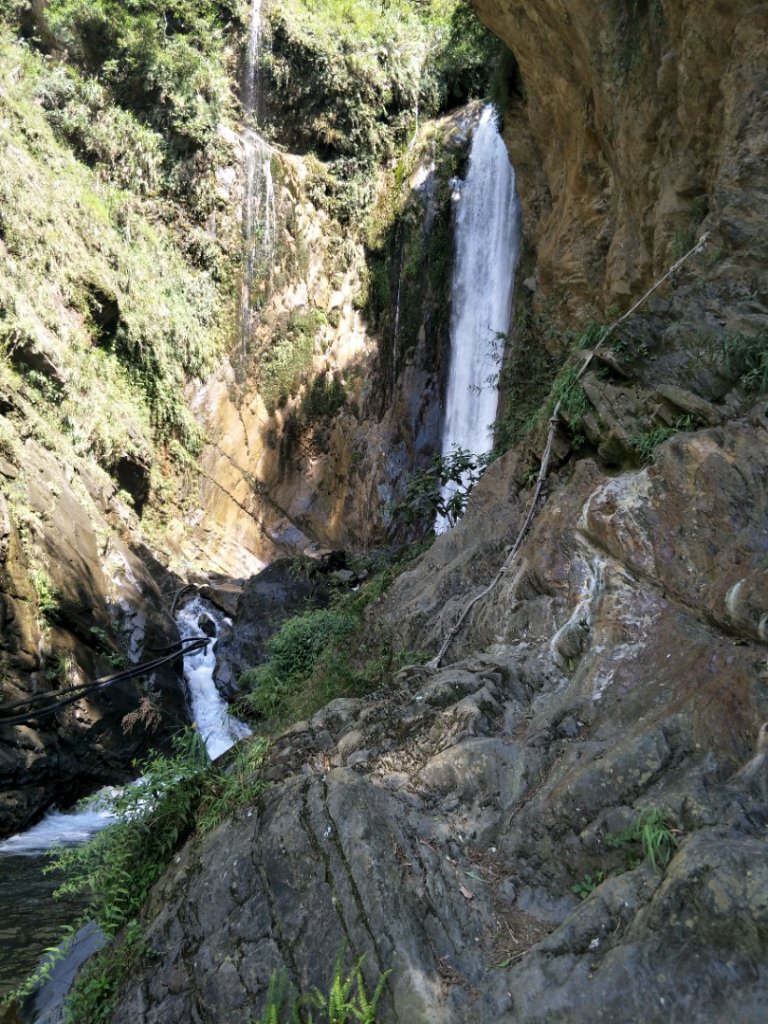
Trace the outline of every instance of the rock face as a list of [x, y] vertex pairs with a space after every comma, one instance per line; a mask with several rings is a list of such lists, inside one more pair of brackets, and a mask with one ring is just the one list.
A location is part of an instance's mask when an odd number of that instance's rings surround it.
[[[271, 783], [260, 801], [203, 841], [186, 845], [153, 895], [145, 920], [153, 967], [125, 987], [114, 1022], [239, 1021], [262, 1008], [270, 975], [281, 968], [298, 988], [328, 985], [332, 956], [346, 939], [352, 958], [365, 953], [368, 981], [392, 968], [381, 1017], [400, 1024], [457, 1024], [471, 1020], [516, 1024], [763, 1021], [768, 990], [765, 831], [768, 757], [754, 746], [766, 718], [768, 427], [762, 354], [768, 313], [764, 274], [766, 209], [761, 183], [766, 142], [764, 5], [745, 12], [693, 2], [624, 5], [476, 0], [477, 11], [514, 51], [523, 88], [507, 113], [507, 133], [525, 208], [529, 254], [517, 303], [538, 330], [537, 344], [562, 353], [561, 329], [634, 302], [706, 229], [710, 242], [598, 352], [583, 382], [583, 405], [566, 410], [542, 507], [515, 561], [492, 592], [476, 604], [439, 670], [407, 669], [376, 699], [335, 702], [276, 741], [264, 773]], [[403, 574], [371, 614], [370, 627], [396, 629], [403, 647], [435, 651], [463, 607], [499, 569], [523, 522], [543, 444], [536, 433], [492, 466], [474, 492], [465, 518]], [[655, 820], [670, 854], [654, 862], [638, 838], [640, 825]]]
[[528, 205], [527, 235], [535, 246], [537, 283], [547, 292], [553, 287], [567, 289], [571, 315], [637, 299], [644, 285], [672, 262], [705, 229], [712, 231], [712, 256], [722, 297], [727, 296], [726, 323], [739, 331], [760, 312], [733, 288], [734, 262], [743, 262], [743, 277], [758, 275], [765, 258], [761, 160], [766, 144], [766, 8], [755, 4], [743, 18], [724, 3], [673, 2], [569, 4], [567, 12], [556, 0], [540, 0], [522, 5], [506, 0], [473, 0], [478, 16], [509, 46], [517, 62], [527, 98], [514, 105], [509, 140], [524, 203]]
[[379, 196], [369, 219], [377, 225], [367, 245], [311, 200], [311, 163], [298, 156], [273, 152], [276, 173], [277, 249], [267, 295], [254, 318], [247, 353], [234, 349], [200, 390], [193, 403], [208, 440], [201, 457], [195, 509], [178, 528], [179, 543], [189, 559], [233, 577], [254, 573], [273, 558], [334, 548], [368, 551], [384, 544], [391, 527], [389, 508], [408, 473], [440, 451], [441, 383], [448, 348], [452, 254], [451, 178], [460, 170], [478, 111], [471, 108], [425, 126], [397, 168], [379, 176]]
[[[271, 784], [260, 801], [201, 843], [188, 844], [157, 888], [146, 912], [147, 936], [156, 959], [146, 977], [129, 984], [114, 1022], [238, 1021], [261, 1004], [272, 970], [283, 968], [298, 986], [327, 985], [331, 954], [346, 940], [354, 957], [366, 952], [368, 981], [392, 967], [382, 1019], [410, 1024], [467, 1021], [547, 1022], [586, 1019], [620, 1022], [763, 1020], [768, 977], [761, 951], [767, 930], [765, 834], [768, 767], [764, 754], [749, 762], [760, 723], [767, 717], [764, 645], [767, 421], [763, 402], [744, 421], [667, 441], [650, 468], [611, 476], [586, 459], [557, 481], [512, 571], [477, 608], [451, 655], [459, 659], [432, 675], [420, 667], [401, 672], [390, 694], [372, 700], [338, 700], [276, 741], [265, 773]], [[396, 582], [376, 615], [400, 626], [404, 643], [437, 641], [461, 603], [501, 560], [522, 519], [523, 497], [504, 501], [519, 469], [514, 455], [493, 465], [478, 487], [466, 518]], [[652, 865], [626, 833], [644, 809], [659, 809], [673, 836], [670, 863]]]
[[[0, 664], [3, 670], [2, 692], [5, 702], [53, 692], [117, 672], [120, 667], [155, 657], [154, 651], [179, 637], [157, 581], [164, 574], [142, 546], [134, 515], [117, 499], [113, 481], [80, 459], [69, 465], [31, 439], [16, 439], [13, 454], [0, 465], [4, 487], [0, 499]], [[169, 664], [142, 681], [117, 685], [59, 711], [55, 716], [19, 725], [0, 725], [0, 836], [12, 833], [30, 823], [57, 798], [67, 804], [105, 781], [129, 778], [133, 759], [163, 738], [187, 712], [179, 668]], [[143, 697], [145, 717], [136, 715]]]

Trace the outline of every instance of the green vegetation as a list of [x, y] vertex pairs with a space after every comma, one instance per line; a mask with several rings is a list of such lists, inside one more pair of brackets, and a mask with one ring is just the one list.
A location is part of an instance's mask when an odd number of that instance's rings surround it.
[[319, 309], [293, 311], [272, 339], [268, 350], [262, 354], [257, 371], [261, 394], [270, 413], [284, 405], [290, 397], [296, 395], [307, 379], [311, 370], [316, 336], [321, 328], [327, 321], [326, 315]]
[[391, 0], [288, 0], [268, 10], [272, 47], [264, 59], [269, 80], [270, 116], [274, 134], [280, 134], [289, 109], [293, 148], [313, 152], [321, 161], [315, 181], [316, 199], [343, 223], [356, 223], [373, 198], [374, 167], [393, 157], [417, 128], [420, 118], [433, 116], [474, 96], [487, 96], [489, 77], [505, 49], [478, 21], [465, 0]]
[[[465, 174], [469, 140], [451, 121], [430, 126], [420, 132], [413, 145], [382, 175], [375, 204], [370, 207], [366, 220], [366, 238], [367, 288], [359, 303], [378, 335], [383, 382], [393, 381], [398, 367], [411, 356], [422, 338], [426, 369], [437, 372], [439, 352], [447, 346], [451, 309], [450, 294], [454, 245], [452, 224], [451, 179]], [[435, 168], [427, 188], [413, 189], [411, 183], [413, 170], [434, 161]], [[386, 385], [382, 389], [382, 402], [387, 398]]]
[[655, 448], [664, 441], [678, 432], [695, 429], [697, 422], [695, 417], [688, 415], [677, 419], [672, 426], [659, 425], [655, 426], [646, 431], [635, 434], [630, 438], [630, 442], [643, 464], [652, 461]]
[[768, 328], [755, 335], [750, 336], [739, 333], [728, 333], [723, 336], [720, 343], [719, 361], [731, 378], [736, 380], [741, 388], [749, 394], [768, 392]]
[[60, 611], [60, 603], [59, 596], [47, 572], [43, 570], [36, 570], [31, 577], [37, 596], [39, 613], [46, 619], [55, 619]]
[[[77, 921], [66, 932], [70, 938], [84, 922], [95, 921], [112, 942], [81, 971], [66, 1004], [67, 1024], [96, 1024], [109, 1019], [120, 984], [146, 954], [136, 916], [180, 841], [194, 831], [202, 834], [214, 828], [239, 805], [254, 802], [263, 785], [255, 776], [266, 746], [260, 739], [243, 742], [228, 769], [210, 764], [200, 733], [190, 729], [175, 737], [172, 755], [155, 754], [138, 767], [142, 777], [104, 802], [117, 816], [116, 822], [94, 836], [85, 846], [59, 849], [49, 870], [63, 873], [65, 881], [56, 894], [81, 893], [87, 903]], [[22, 997], [47, 975], [55, 959], [45, 962], [22, 987], [5, 998], [9, 1000]]]
[[[174, 490], [174, 473], [199, 451], [203, 440], [185, 401], [184, 386], [190, 377], [205, 377], [230, 333], [234, 317], [234, 279], [239, 250], [226, 235], [237, 229], [237, 213], [223, 213], [216, 191], [216, 168], [232, 159], [216, 133], [217, 124], [234, 108], [230, 59], [225, 43], [234, 12], [228, 2], [135, 0], [53, 0], [42, 6], [9, 2], [0, 6], [0, 145], [4, 154], [0, 198], [0, 254], [4, 267], [0, 288], [0, 383], [16, 398], [7, 416], [22, 438], [30, 435], [72, 463], [74, 455], [95, 460], [121, 485], [127, 465], [146, 478], [136, 510]], [[217, 213], [218, 238], [205, 231], [211, 214]]]
[[569, 362], [559, 373], [552, 386], [551, 396], [552, 408], [559, 403], [561, 411], [566, 417], [571, 431], [578, 431], [589, 408], [589, 402], [579, 382], [581, 366]]
[[373, 993], [369, 998], [362, 970], [364, 956], [356, 962], [349, 973], [345, 972], [343, 964], [344, 952], [343, 948], [336, 962], [332, 981], [328, 993], [324, 995], [317, 987], [310, 994], [298, 995], [290, 990], [284, 975], [276, 972], [272, 976], [263, 1013], [258, 1019], [252, 1019], [252, 1024], [376, 1024], [376, 1012], [390, 971], [382, 973]]
[[[512, 447], [529, 434], [538, 420], [551, 389], [558, 362], [549, 350], [548, 343], [558, 343], [561, 334], [546, 315], [534, 313], [527, 304], [527, 296], [521, 295], [516, 300], [514, 331], [514, 344], [505, 343], [506, 359], [499, 374], [500, 414], [495, 433], [494, 450], [498, 455]], [[531, 252], [524, 249], [523, 259], [531, 260]]]
[[628, 866], [634, 866], [638, 862], [636, 851], [641, 850], [643, 856], [654, 870], [663, 870], [668, 865], [678, 845], [676, 835], [665, 812], [656, 807], [647, 807], [639, 812], [633, 823], [626, 829], [606, 836], [606, 845], [611, 848], [628, 847]]
[[593, 874], [585, 873], [581, 881], [575, 884], [571, 887], [571, 891], [582, 900], [587, 898], [605, 879], [605, 872], [598, 870]]
[[365, 628], [364, 613], [368, 605], [380, 596], [401, 568], [402, 563], [394, 563], [378, 572], [355, 592], [337, 594], [329, 608], [310, 610], [288, 618], [267, 643], [268, 661], [244, 672], [239, 679], [243, 692], [239, 700], [239, 713], [258, 721], [268, 720], [275, 728], [309, 716], [330, 701], [340, 696], [361, 696], [379, 687], [402, 665], [414, 659], [413, 653], [398, 649], [388, 631], [380, 629], [372, 636]]
[[[407, 529], [415, 526], [423, 536], [433, 532], [436, 519], [444, 519], [448, 526], [453, 526], [461, 517], [465, 509], [469, 494], [479, 479], [488, 463], [488, 456], [476, 456], [457, 446], [448, 455], [435, 455], [427, 468], [414, 471], [407, 480], [404, 496], [391, 510], [394, 523]], [[444, 493], [444, 488], [449, 488], [448, 493]]]
[[59, 45], [64, 44], [71, 58], [109, 90], [122, 107], [132, 111], [157, 130], [176, 153], [185, 154], [210, 142], [222, 114], [231, 102], [224, 47], [224, 26], [233, 15], [233, 4], [208, 0], [139, 0], [130, 4], [117, 0], [49, 0], [46, 11], [47, 26]]

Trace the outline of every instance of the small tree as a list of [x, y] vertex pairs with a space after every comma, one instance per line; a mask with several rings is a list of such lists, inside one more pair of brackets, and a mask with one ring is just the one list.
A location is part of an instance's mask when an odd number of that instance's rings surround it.
[[406, 527], [420, 526], [422, 535], [426, 535], [434, 529], [437, 522], [441, 520], [450, 528], [460, 519], [464, 512], [469, 494], [479, 479], [489, 462], [489, 455], [475, 455], [457, 446], [447, 454], [436, 455], [426, 468], [417, 470], [409, 477], [402, 500], [392, 507], [393, 521], [398, 525]]

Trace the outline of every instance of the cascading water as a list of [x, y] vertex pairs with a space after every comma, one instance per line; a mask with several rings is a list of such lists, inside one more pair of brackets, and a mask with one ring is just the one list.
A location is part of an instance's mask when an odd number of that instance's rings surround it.
[[[216, 660], [213, 642], [205, 649], [184, 657], [184, 671], [196, 726], [204, 740], [209, 756], [213, 759], [226, 751], [239, 740], [251, 734], [251, 730], [229, 713], [227, 705], [217, 690], [213, 676]], [[198, 597], [183, 606], [177, 615], [176, 620], [182, 638], [211, 635], [208, 629], [216, 635], [224, 620], [220, 613], [209, 604]]]
[[[472, 140], [467, 178], [457, 186], [455, 226], [455, 254], [452, 284], [451, 346], [441, 453], [448, 458], [458, 447], [475, 455], [485, 455], [492, 448], [492, 430], [497, 412], [499, 355], [510, 324], [514, 277], [521, 235], [520, 211], [515, 188], [515, 175], [504, 143], [499, 134], [493, 105], [484, 108]], [[446, 501], [455, 491], [455, 485], [448, 484], [442, 493]], [[449, 524], [441, 518], [436, 525], [438, 532], [445, 530]]]
[[272, 149], [255, 129], [258, 119], [260, 94], [258, 80], [261, 46], [261, 0], [253, 0], [252, 4], [248, 44], [245, 57], [241, 90], [241, 100], [247, 124], [243, 134], [245, 178], [242, 217], [243, 242], [245, 256], [241, 289], [240, 318], [241, 343], [245, 355], [251, 328], [251, 319], [254, 307], [254, 283], [256, 279], [269, 280], [274, 254], [276, 223], [276, 204], [272, 168]]
[[[32, 971], [38, 960], [40, 950], [52, 944], [79, 909], [78, 900], [52, 903], [52, 894], [61, 881], [46, 874], [47, 854], [53, 847], [79, 845], [116, 819], [107, 802], [111, 788], [106, 788], [84, 807], [68, 811], [51, 810], [36, 826], [0, 843], [0, 904], [5, 912], [0, 927], [0, 997]], [[227, 706], [217, 691], [213, 677], [215, 665], [215, 636], [225, 620], [219, 612], [201, 599], [195, 598], [184, 606], [176, 617], [181, 637], [211, 636], [212, 642], [207, 649], [184, 656], [184, 670], [193, 716], [212, 760], [225, 752], [238, 740], [250, 734], [250, 729], [228, 713]], [[101, 793], [107, 799], [99, 801]]]

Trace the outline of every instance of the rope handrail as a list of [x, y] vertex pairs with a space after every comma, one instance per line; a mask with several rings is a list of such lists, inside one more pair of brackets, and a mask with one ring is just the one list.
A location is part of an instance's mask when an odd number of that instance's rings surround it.
[[[168, 650], [173, 648], [172, 652], [146, 662], [135, 665], [109, 676], [62, 691], [55, 691], [39, 694], [0, 706], [0, 727], [22, 724], [30, 721], [48, 717], [65, 707], [89, 695], [121, 682], [126, 682], [149, 673], [188, 654], [207, 648], [211, 641], [208, 637], [193, 637], [180, 640], [160, 650]], [[47, 707], [35, 708], [35, 704], [49, 700], [54, 697], [58, 699]], [[27, 709], [10, 717], [6, 714], [10, 711], [17, 711], [22, 708]]]
[[[523, 524], [503, 564], [489, 584], [482, 590], [467, 601], [453, 625], [449, 630], [437, 654], [424, 666], [429, 670], [437, 670], [471, 610], [494, 589], [504, 574], [508, 572], [532, 524], [547, 474], [562, 401], [558, 400], [549, 419], [549, 430], [532, 498]], [[573, 381], [577, 381], [583, 376], [590, 364], [596, 351], [600, 348], [622, 322], [626, 320], [667, 280], [692, 256], [704, 250], [709, 238], [708, 233], [704, 233], [693, 247], [677, 260], [648, 290], [632, 307], [619, 317], [607, 328], [593, 348], [586, 356]]]

